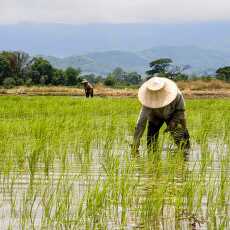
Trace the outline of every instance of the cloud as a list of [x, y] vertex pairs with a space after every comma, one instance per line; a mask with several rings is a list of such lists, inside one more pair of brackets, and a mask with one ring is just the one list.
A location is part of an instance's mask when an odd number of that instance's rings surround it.
[[16, 0], [1, 0], [0, 17], [0, 23], [36, 22], [52, 22], [75, 23], [115, 23], [138, 22], [182, 22], [191, 21], [214, 20], [226, 20], [230, 19], [230, 0], [64, 0]]

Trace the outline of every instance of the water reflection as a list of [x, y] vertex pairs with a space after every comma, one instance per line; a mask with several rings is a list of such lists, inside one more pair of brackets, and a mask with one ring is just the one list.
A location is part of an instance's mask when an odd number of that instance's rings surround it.
[[[109, 229], [120, 229], [120, 225], [125, 229], [214, 229], [221, 225], [228, 226], [230, 213], [229, 202], [229, 165], [228, 156], [229, 148], [228, 144], [221, 144], [212, 142], [204, 145], [193, 145], [188, 159], [184, 160], [182, 153], [173, 151], [174, 146], [162, 145], [160, 151], [154, 154], [148, 153], [144, 147], [140, 150], [140, 154], [132, 157], [127, 146], [115, 146], [114, 150], [104, 151], [99, 147], [92, 146], [88, 149], [82, 149], [66, 156], [64, 169], [62, 160], [56, 159], [50, 167], [47, 173], [43, 164], [38, 165], [31, 181], [31, 175], [16, 171], [6, 175], [0, 174], [0, 229], [6, 229], [10, 226], [14, 229], [20, 229], [24, 226], [38, 228], [42, 226], [58, 223], [66, 227], [65, 222], [77, 224], [83, 229], [93, 226], [85, 224], [91, 221], [86, 218], [94, 218], [95, 226], [100, 226]], [[85, 205], [89, 208], [91, 202], [92, 214], [84, 209]], [[66, 216], [58, 216], [58, 211], [64, 213]], [[98, 224], [104, 221], [104, 226]]]

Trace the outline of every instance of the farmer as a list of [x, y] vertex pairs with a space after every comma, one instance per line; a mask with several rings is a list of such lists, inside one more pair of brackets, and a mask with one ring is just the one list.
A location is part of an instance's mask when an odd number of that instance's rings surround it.
[[82, 82], [82, 83], [84, 87], [85, 93], [85, 95], [88, 99], [89, 96], [93, 97], [93, 87], [85, 78]]
[[183, 150], [186, 156], [190, 147], [189, 134], [186, 126], [185, 111], [185, 104], [184, 99], [180, 91], [177, 86], [172, 80], [155, 75], [144, 83], [140, 88], [138, 94], [138, 98], [142, 105], [140, 113], [136, 126], [133, 140], [132, 149], [135, 153], [138, 153], [138, 149], [140, 144], [140, 140], [146, 127], [146, 123], [148, 122], [147, 139], [147, 144], [148, 150], [155, 151], [157, 146], [157, 141], [160, 129], [164, 122], [167, 124], [167, 128], [164, 132], [169, 132], [172, 136], [177, 146]]

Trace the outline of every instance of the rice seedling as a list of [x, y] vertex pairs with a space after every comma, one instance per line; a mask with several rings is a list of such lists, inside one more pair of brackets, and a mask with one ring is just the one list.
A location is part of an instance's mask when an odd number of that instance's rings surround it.
[[160, 133], [159, 148], [155, 153], [147, 152], [145, 134], [141, 141], [139, 157], [131, 155], [130, 146], [134, 129], [140, 106], [136, 99], [128, 98], [95, 98], [91, 100], [75, 97], [12, 97], [2, 96], [0, 103], [0, 229], [130, 229], [134, 228], [155, 229], [218, 229], [228, 229], [230, 224], [229, 214], [230, 182], [229, 178], [230, 152], [230, 101], [225, 99], [195, 100], [187, 100], [187, 108], [188, 126], [191, 137], [192, 147], [189, 157], [186, 162], [182, 153], [176, 150], [169, 135]]

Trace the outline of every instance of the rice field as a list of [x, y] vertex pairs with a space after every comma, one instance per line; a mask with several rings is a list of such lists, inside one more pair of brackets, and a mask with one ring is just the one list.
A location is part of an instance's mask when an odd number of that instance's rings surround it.
[[187, 122], [190, 133], [192, 146], [188, 161], [183, 159], [183, 154], [177, 151], [169, 135], [161, 132], [158, 152], [154, 154], [147, 152], [145, 133], [143, 137], [139, 156], [132, 156], [130, 147], [136, 121], [139, 113], [140, 105], [136, 98], [96, 98], [89, 100], [79, 97], [12, 97], [3, 96], [0, 100], [0, 229], [171, 229], [230, 229], [230, 99], [219, 99], [187, 100]]

